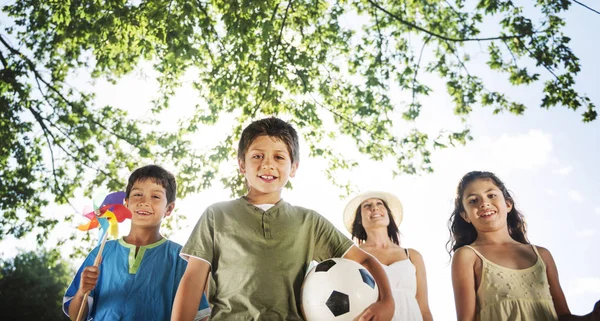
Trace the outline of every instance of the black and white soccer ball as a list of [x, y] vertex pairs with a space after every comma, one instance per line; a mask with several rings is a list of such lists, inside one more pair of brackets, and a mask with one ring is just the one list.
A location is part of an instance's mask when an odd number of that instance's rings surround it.
[[378, 287], [372, 275], [360, 264], [351, 260], [340, 258], [332, 258], [319, 263], [306, 275], [302, 288], [301, 298], [303, 314], [307, 321], [351, 321], [357, 317], [378, 298]]

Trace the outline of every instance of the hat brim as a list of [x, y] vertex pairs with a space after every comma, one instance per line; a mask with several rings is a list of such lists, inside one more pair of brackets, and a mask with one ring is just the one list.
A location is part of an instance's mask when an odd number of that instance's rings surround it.
[[348, 202], [344, 210], [343, 215], [344, 224], [347, 230], [352, 234], [352, 226], [356, 216], [356, 212], [362, 202], [369, 199], [374, 198], [383, 200], [387, 205], [391, 212], [397, 226], [399, 226], [402, 220], [403, 214], [403, 206], [399, 199], [394, 195], [390, 193], [381, 191], [367, 191], [356, 196]]

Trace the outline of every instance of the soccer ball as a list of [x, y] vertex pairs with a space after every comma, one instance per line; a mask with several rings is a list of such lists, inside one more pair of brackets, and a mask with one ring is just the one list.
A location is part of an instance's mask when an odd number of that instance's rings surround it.
[[378, 298], [378, 287], [372, 275], [360, 264], [351, 260], [340, 258], [332, 258], [317, 264], [306, 276], [302, 287], [301, 300], [304, 317], [308, 321], [351, 321], [357, 317]]

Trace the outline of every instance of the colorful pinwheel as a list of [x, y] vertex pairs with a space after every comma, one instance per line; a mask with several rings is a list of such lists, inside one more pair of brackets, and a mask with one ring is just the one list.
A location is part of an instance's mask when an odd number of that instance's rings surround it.
[[109, 231], [108, 225], [110, 228], [110, 235], [117, 239], [118, 235], [118, 223], [122, 222], [127, 218], [131, 218], [131, 212], [124, 206], [125, 192], [113, 192], [104, 198], [104, 200], [98, 205], [94, 201], [94, 208], [84, 208], [84, 216], [91, 220], [88, 223], [77, 226], [80, 231], [88, 231], [101, 226], [100, 232], [99, 243], [104, 239], [105, 232]]
[[[106, 196], [102, 202], [98, 205], [94, 201], [94, 209], [84, 209], [84, 216], [90, 220], [88, 223], [78, 226], [78, 229], [84, 231], [88, 231], [95, 228], [100, 227], [99, 243], [100, 247], [94, 263], [94, 267], [99, 265], [105, 243], [110, 229], [110, 233], [114, 238], [118, 238], [118, 223], [122, 222], [127, 218], [131, 218], [131, 213], [128, 208], [124, 206], [126, 192], [114, 192]], [[76, 320], [81, 320], [83, 311], [87, 300], [83, 300], [80, 307]], [[84, 297], [87, 297], [88, 293], [85, 293]]]

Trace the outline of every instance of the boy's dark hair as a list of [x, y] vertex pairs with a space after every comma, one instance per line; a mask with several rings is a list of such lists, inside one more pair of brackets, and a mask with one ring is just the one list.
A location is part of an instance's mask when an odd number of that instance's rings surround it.
[[147, 179], [151, 179], [155, 183], [165, 188], [167, 200], [167, 203], [170, 204], [175, 201], [176, 197], [176, 193], [177, 187], [175, 178], [172, 173], [157, 165], [148, 165], [139, 168], [133, 171], [128, 180], [128, 184], [126, 190], [126, 199], [129, 199], [130, 193], [133, 186], [136, 182], [140, 181], [144, 181]]
[[[352, 225], [352, 238], [357, 239], [359, 244], [366, 242], [367, 238], [367, 234], [362, 224], [361, 206], [358, 206], [356, 210], [355, 218]], [[399, 230], [397, 224], [395, 223], [394, 216], [387, 204], [383, 199], [382, 201], [388, 213], [389, 221], [387, 228], [387, 232], [388, 236], [393, 243], [399, 245], [399, 236], [398, 238]]]
[[290, 155], [292, 164], [299, 162], [299, 142], [297, 132], [292, 126], [292, 125], [276, 117], [272, 117], [259, 120], [253, 122], [244, 129], [241, 135], [238, 146], [238, 159], [243, 161], [247, 152], [249, 147], [256, 138], [262, 136], [268, 136], [277, 138], [286, 144]]
[[465, 221], [465, 219], [460, 214], [465, 211], [462, 201], [463, 195], [467, 186], [476, 180], [481, 179], [486, 179], [491, 181], [502, 193], [505, 200], [512, 204], [512, 208], [507, 214], [507, 218], [508, 232], [513, 239], [524, 244], [529, 244], [526, 234], [526, 225], [523, 215], [517, 209], [513, 198], [502, 181], [494, 173], [483, 171], [473, 171], [464, 175], [458, 185], [455, 201], [455, 207], [449, 220], [448, 225], [450, 232], [450, 239], [447, 243], [447, 249], [450, 254], [465, 245], [473, 243], [477, 237], [477, 232], [473, 225]]

